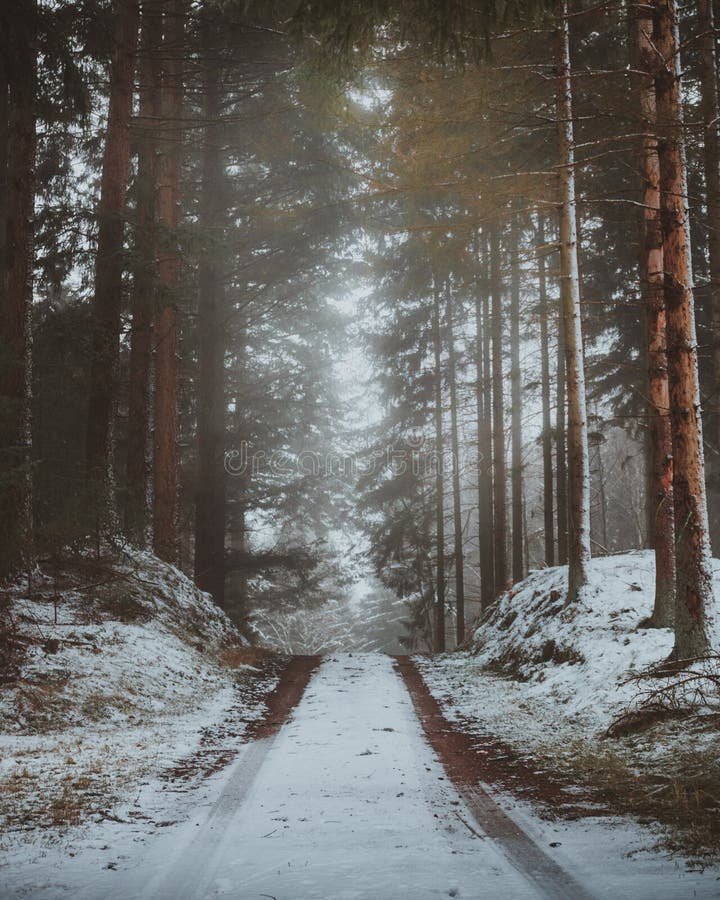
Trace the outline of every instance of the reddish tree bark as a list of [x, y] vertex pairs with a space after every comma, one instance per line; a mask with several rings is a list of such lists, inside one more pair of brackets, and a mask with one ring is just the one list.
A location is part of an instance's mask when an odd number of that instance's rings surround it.
[[640, 171], [642, 182], [642, 212], [640, 258], [640, 275], [643, 302], [645, 309], [648, 385], [649, 476], [648, 480], [650, 537], [655, 557], [655, 590], [654, 609], [649, 624], [659, 627], [671, 627], [674, 619], [675, 574], [674, 522], [672, 481], [673, 477], [672, 440], [670, 421], [666, 334], [666, 316], [663, 277], [663, 240], [660, 210], [660, 167], [656, 129], [657, 124], [654, 80], [652, 74], [656, 67], [652, 38], [653, 24], [651, 15], [641, 6], [634, 29], [636, 67], [643, 72], [639, 87], [639, 109], [644, 137], [640, 159]]
[[158, 162], [157, 217], [160, 228], [158, 235], [158, 279], [161, 307], [156, 318], [154, 352], [155, 356], [153, 505], [154, 549], [158, 556], [168, 561], [176, 561], [179, 549], [178, 513], [180, 474], [179, 435], [179, 379], [178, 356], [179, 345], [177, 299], [180, 259], [177, 243], [181, 190], [183, 67], [185, 35], [185, 0], [167, 0], [165, 18], [166, 24], [163, 45], [162, 132]]
[[98, 523], [101, 528], [113, 523], [116, 517], [114, 508], [112, 458], [114, 404], [117, 396], [122, 301], [123, 251], [127, 185], [129, 176], [131, 147], [130, 132], [139, 12], [138, 0], [117, 0], [113, 55], [111, 60], [109, 105], [104, 149], [98, 222], [98, 238], [95, 268], [95, 289], [92, 303], [93, 333], [86, 446], [87, 471], [97, 509]]
[[673, 454], [673, 487], [676, 545], [676, 593], [674, 658], [683, 660], [703, 655], [709, 647], [706, 619], [708, 607], [713, 598], [711, 555], [708, 532], [694, 306], [686, 201], [687, 196], [682, 131], [681, 100], [676, 14], [674, 0], [655, 0], [653, 7], [654, 44], [662, 63], [655, 73], [655, 91], [659, 138], [660, 181], [670, 410]]

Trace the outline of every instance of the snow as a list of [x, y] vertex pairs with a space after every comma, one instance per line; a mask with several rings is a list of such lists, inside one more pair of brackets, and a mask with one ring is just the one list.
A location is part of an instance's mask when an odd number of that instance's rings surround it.
[[535, 895], [491, 844], [477, 840], [461, 821], [462, 806], [424, 740], [409, 698], [389, 659], [378, 655], [339, 655], [326, 661], [312, 682], [295, 715], [274, 743], [242, 808], [231, 817], [217, 851], [218, 868], [202, 896], [232, 895], [234, 886], [241, 885], [244, 897], [268, 894], [280, 898], [336, 898], [340, 900], [368, 897], [396, 896], [421, 899], [442, 896], [470, 897], [476, 895], [477, 872], [483, 871], [491, 896], [531, 897]]
[[[591, 734], [604, 733], [613, 718], [635, 698], [639, 690], [632, 676], [665, 659], [673, 648], [672, 630], [637, 627], [653, 611], [654, 563], [650, 550], [594, 559], [589, 566], [590, 582], [578, 604], [566, 605], [567, 567], [557, 567], [536, 571], [512, 590], [502, 596], [488, 618], [476, 628], [469, 653], [460, 653], [423, 666], [423, 672], [439, 691], [441, 678], [447, 678], [454, 698], [461, 701], [475, 693], [474, 679], [482, 678], [482, 692], [492, 692], [499, 683], [487, 673], [495, 671], [515, 679], [499, 681], [522, 722], [519, 731], [530, 725], [535, 733], [550, 729]], [[720, 629], [712, 616], [709, 623], [714, 646], [720, 647]], [[720, 561], [715, 561], [715, 591], [720, 598]], [[482, 697], [483, 706], [494, 707]], [[471, 683], [460, 685], [468, 677]]]
[[227, 717], [259, 718], [264, 709], [261, 697], [275, 683], [246, 668], [226, 664], [225, 655], [245, 643], [228, 618], [183, 573], [148, 554], [133, 551], [98, 566], [83, 559], [78, 571], [33, 576], [32, 583], [19, 585], [13, 590], [11, 612], [21, 642], [29, 642], [16, 680], [4, 685], [0, 702], [0, 814], [5, 846], [42, 845], [64, 840], [69, 826], [115, 815], [149, 778], [157, 780], [177, 761], [193, 753], [208, 728], [221, 729]]
[[[85, 841], [73, 842], [74, 857], [51, 846], [33, 859], [20, 859], [0, 873], [0, 893], [3, 897], [60, 898], [109, 898], [258, 897], [263, 894], [295, 900], [397, 896], [420, 899], [443, 896], [474, 897], [479, 871], [493, 896], [534, 897], [534, 892], [491, 844], [477, 839], [462, 822], [462, 806], [424, 740], [410, 700], [388, 657], [347, 655], [328, 659], [314, 678], [292, 719], [275, 738], [247, 744], [231, 767], [193, 789], [195, 795], [163, 795], [162, 815], [175, 823], [150, 835], [142, 828], [127, 830], [112, 822], [99, 823]], [[145, 787], [144, 806], [158, 816], [158, 794], [153, 804]]]
[[552, 848], [553, 859], [582, 884], [591, 896], [600, 900], [617, 900], [622, 897], [637, 900], [684, 900], [692, 898], [717, 898], [720, 894], [720, 876], [715, 868], [688, 869], [681, 858], [655, 850], [656, 836], [652, 830], [640, 826], [627, 817], [589, 817], [576, 821], [550, 820], [540, 817], [530, 803], [521, 801], [507, 793], [488, 790], [495, 800], [541, 847]]
[[[131, 554], [113, 565], [110, 595], [96, 585], [100, 572], [83, 570], [82, 576], [39, 576], [14, 590], [12, 612], [23, 640], [31, 641], [21, 671], [23, 681], [3, 686], [0, 714], [5, 733], [0, 736], [0, 898], [141, 900], [274, 897], [278, 900], [348, 900], [390, 897], [533, 898], [544, 895], [499, 839], [492, 839], [451, 784], [423, 734], [411, 700], [391, 658], [377, 654], [339, 653], [325, 658], [288, 723], [274, 736], [243, 743], [246, 723], [263, 715], [263, 697], [276, 682], [260, 675], [230, 622], [183, 574], [147, 555]], [[626, 676], [666, 656], [673, 642], [669, 631], [637, 629], [652, 607], [652, 557], [643, 552], [592, 561], [590, 586], [579, 605], [563, 605], [564, 570], [552, 569], [532, 574], [512, 595], [506, 595], [474, 635], [472, 651], [417, 662], [446, 715], [474, 731], [493, 734], [526, 753], [566, 759], [601, 741], [608, 723], [637, 691]], [[589, 816], [576, 821], [545, 820], [531, 804], [495, 787], [484, 786], [489, 797], [517, 823], [538, 848], [593, 897], [674, 900], [720, 896], [718, 870], [688, 871], [682, 858], [656, 851], [662, 833], [626, 818]], [[717, 733], [688, 728], [685, 723], [631, 739], [632, 758], [671, 755], [682, 745], [717, 748]]]
[[[564, 566], [535, 572], [504, 596], [475, 631], [468, 651], [418, 661], [424, 678], [449, 720], [462, 722], [464, 730], [500, 739], [512, 747], [518, 755], [572, 772], [578, 757], [596, 753], [599, 760], [609, 753], [636, 772], [645, 772], [665, 779], [675, 777], [680, 754], [691, 754], [698, 767], [719, 767], [717, 717], [672, 720], [621, 739], [607, 739], [607, 728], [624, 710], [636, 708], [643, 688], [632, 677], [667, 657], [673, 646], [672, 630], [637, 627], [652, 611], [654, 591], [654, 560], [650, 551], [637, 551], [593, 560], [590, 565], [590, 583], [578, 604], [565, 605], [567, 577]], [[710, 628], [714, 646], [720, 649], [720, 634], [716, 620], [711, 617]], [[715, 593], [720, 598], [720, 562], [715, 562]], [[662, 679], [653, 679], [653, 687], [665, 683]]]
[[[445, 897], [525, 900], [545, 896], [507, 858], [501, 844], [487, 838], [447, 778], [424, 737], [407, 691], [390, 658], [371, 654], [339, 654], [325, 659], [291, 718], [275, 736], [247, 744], [231, 766], [183, 792], [163, 791], [157, 783], [142, 786], [140, 802], [155, 826], [131, 819], [132, 802], [122, 817], [132, 823], [100, 822], [84, 838], [78, 830], [69, 845], [47, 847], [33, 857], [15, 853], [0, 874], [0, 897], [9, 898], [107, 900], [181, 900], [229, 897], [246, 900], [267, 896], [283, 900], [352, 900], [399, 897], [417, 900]], [[502, 796], [497, 800], [538, 844], [598, 898], [632, 897], [636, 900], [679, 900], [718, 896], [716, 874], [686, 873], [674, 860], [644, 850], [650, 833], [627, 821], [554, 823], [542, 822], [529, 807]]]

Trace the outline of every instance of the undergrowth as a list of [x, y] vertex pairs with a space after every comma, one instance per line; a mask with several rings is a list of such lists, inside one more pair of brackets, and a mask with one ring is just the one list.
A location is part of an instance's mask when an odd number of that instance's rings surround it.
[[628, 746], [615, 747], [586, 741], [577, 743], [567, 761], [568, 774], [590, 788], [595, 796], [614, 811], [635, 817], [643, 824], [659, 823], [669, 828], [660, 841], [670, 849], [681, 850], [699, 859], [716, 858], [720, 853], [720, 762], [715, 748], [684, 750], [676, 748], [672, 754], [664, 754], [651, 764], [639, 765]]

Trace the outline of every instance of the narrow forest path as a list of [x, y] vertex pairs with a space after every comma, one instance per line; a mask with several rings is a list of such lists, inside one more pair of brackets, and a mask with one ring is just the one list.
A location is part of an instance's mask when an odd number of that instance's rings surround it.
[[[421, 900], [446, 897], [521, 900], [525, 898], [673, 898], [717, 896], [673, 861], [652, 852], [625, 857], [635, 833], [627, 825], [590, 820], [562, 824], [540, 821], [527, 809], [509, 810], [482, 789], [471, 796], [456, 791], [426, 737], [407, 688], [392, 658], [376, 654], [337, 654], [322, 661], [289, 719], [278, 729], [262, 730], [227, 769], [209, 780], [204, 796], [183, 798], [190, 818], [170, 823], [149, 841], [113, 848], [120, 862], [114, 870], [87, 872], [73, 880], [62, 868], [51, 873], [43, 885], [12, 896], [90, 900], [208, 900], [214, 898], [297, 900]], [[167, 793], [168, 817], [172, 817], [173, 793]]]
[[[424, 739], [408, 693], [388, 657], [377, 655], [340, 655], [325, 661], [309, 685], [292, 718], [270, 742], [257, 741], [239, 765], [204, 828], [147, 891], [147, 898], [272, 897], [282, 900], [374, 898], [499, 897], [529, 898], [538, 896], [491, 842], [480, 840], [466, 827], [467, 813]], [[260, 753], [264, 757], [259, 767], [250, 762]]]

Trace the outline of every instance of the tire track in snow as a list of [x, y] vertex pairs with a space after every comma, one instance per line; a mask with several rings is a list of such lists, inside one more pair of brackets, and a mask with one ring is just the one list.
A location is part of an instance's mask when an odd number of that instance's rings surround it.
[[411, 699], [389, 656], [347, 653], [325, 657], [292, 717], [275, 734], [249, 745], [216, 794], [214, 805], [186, 827], [183, 841], [171, 845], [168, 858], [156, 851], [143, 867], [158, 872], [141, 892], [125, 893], [135, 900], [259, 900], [262, 896], [284, 900], [439, 900], [443, 898], [537, 900], [540, 895], [535, 885], [506, 859], [498, 846], [458, 822], [471, 816], [427, 743]]
[[411, 657], [401, 656], [395, 659], [395, 668], [402, 677], [428, 741], [438, 756], [452, 782], [481, 830], [496, 843], [511, 864], [540, 890], [550, 900], [592, 900], [592, 895], [535, 842], [498, 804], [478, 782], [478, 775], [467, 756], [466, 735], [460, 733], [445, 717], [438, 702], [429, 690]]
[[[144, 900], [193, 900], [204, 895], [211, 884], [223, 850], [222, 837], [226, 826], [242, 805], [279, 731], [300, 701], [311, 678], [322, 661], [319, 656], [293, 656], [283, 671], [277, 685], [266, 700], [267, 712], [261, 719], [251, 724], [246, 733], [249, 742], [245, 747], [220, 795], [202, 821], [199, 833], [193, 836], [184, 854], [180, 854], [171, 870], [158, 872], [135, 896]], [[128, 900], [126, 884], [117, 896]], [[199, 858], [203, 861], [202, 867], [197, 866]]]

